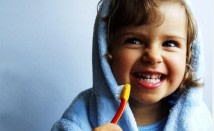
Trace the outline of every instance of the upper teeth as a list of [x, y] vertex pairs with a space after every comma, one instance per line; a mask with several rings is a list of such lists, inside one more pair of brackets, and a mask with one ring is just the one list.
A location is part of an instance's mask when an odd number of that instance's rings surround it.
[[158, 79], [162, 76], [159, 74], [153, 74], [151, 75], [147, 74], [140, 73], [136, 74], [140, 77], [143, 77], [149, 79]]
[[135, 74], [137, 78], [138, 79], [142, 81], [144, 81], [150, 83], [157, 83], [161, 81], [160, 77], [161, 79], [161, 74], [148, 74], [144, 73], [146, 74], [142, 73], [137, 73]]

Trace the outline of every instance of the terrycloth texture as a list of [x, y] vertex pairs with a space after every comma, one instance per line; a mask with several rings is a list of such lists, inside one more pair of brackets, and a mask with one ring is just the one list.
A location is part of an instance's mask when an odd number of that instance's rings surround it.
[[[120, 102], [118, 98], [118, 86], [116, 81], [112, 73], [109, 65], [105, 56], [107, 51], [106, 34], [106, 23], [99, 18], [101, 17], [97, 17], [95, 23], [94, 29], [93, 46], [93, 88], [87, 90], [80, 93], [65, 112], [60, 120], [54, 124], [51, 131], [90, 131], [94, 128], [98, 126], [102, 125], [111, 121], [116, 112]], [[171, 110], [164, 130], [167, 131], [211, 131], [211, 116], [208, 110], [204, 104], [202, 100], [202, 88], [191, 88], [186, 92], [179, 97], [174, 94], [172, 96], [171, 102], [176, 104]], [[196, 79], [203, 77], [203, 55], [201, 49], [201, 42], [198, 37], [194, 42], [193, 49], [193, 59], [191, 64], [197, 72], [196, 75]], [[138, 131], [137, 125], [129, 105], [127, 105], [121, 119], [118, 123], [124, 131]], [[102, 16], [106, 16], [108, 13], [108, 6], [111, 0], [103, 0], [103, 4], [101, 5], [100, 10]]]

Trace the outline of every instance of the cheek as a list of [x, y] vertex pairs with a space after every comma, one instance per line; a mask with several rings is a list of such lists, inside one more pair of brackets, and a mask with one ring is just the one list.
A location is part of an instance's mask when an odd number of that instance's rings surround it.
[[185, 71], [186, 63], [185, 57], [173, 57], [175, 58], [168, 61], [168, 67], [169, 71], [171, 78], [170, 76], [171, 81], [178, 86], [179, 86], [183, 79]]
[[111, 68], [114, 75], [119, 85], [120, 84], [129, 83], [130, 81], [130, 72], [135, 60], [133, 59], [135, 58], [130, 55], [125, 55], [128, 53], [124, 53], [122, 54], [112, 55]]

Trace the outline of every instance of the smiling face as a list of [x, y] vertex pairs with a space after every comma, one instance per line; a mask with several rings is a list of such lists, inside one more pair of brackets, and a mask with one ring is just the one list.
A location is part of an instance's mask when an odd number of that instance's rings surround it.
[[112, 59], [110, 63], [113, 73], [119, 85], [127, 83], [131, 83], [131, 98], [138, 102], [142, 104], [150, 104], [155, 103], [168, 96], [176, 90], [179, 86], [182, 81], [184, 75], [186, 62], [187, 42], [187, 34], [186, 15], [185, 10], [181, 5], [177, 4], [162, 3], [159, 7], [160, 12], [163, 14], [163, 19], [160, 24], [160, 22], [154, 22], [150, 24], [146, 24], [137, 26], [128, 26], [117, 30], [114, 35], [112, 41], [110, 45], [110, 54], [112, 55]]

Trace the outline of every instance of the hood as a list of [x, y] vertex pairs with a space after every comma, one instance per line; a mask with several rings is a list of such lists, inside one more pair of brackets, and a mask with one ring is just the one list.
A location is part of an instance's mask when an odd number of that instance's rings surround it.
[[[114, 77], [107, 59], [106, 60], [107, 48], [107, 44], [106, 23], [101, 19], [99, 15], [97, 15], [94, 28], [93, 43], [92, 57], [93, 71], [93, 86], [97, 93], [97, 95], [110, 95], [116, 97], [117, 88], [118, 86], [116, 81]], [[100, 15], [104, 17], [108, 15], [108, 7], [111, 1], [109, 0], [104, 0], [99, 10], [100, 11]], [[105, 92], [104, 94], [102, 93]]]

